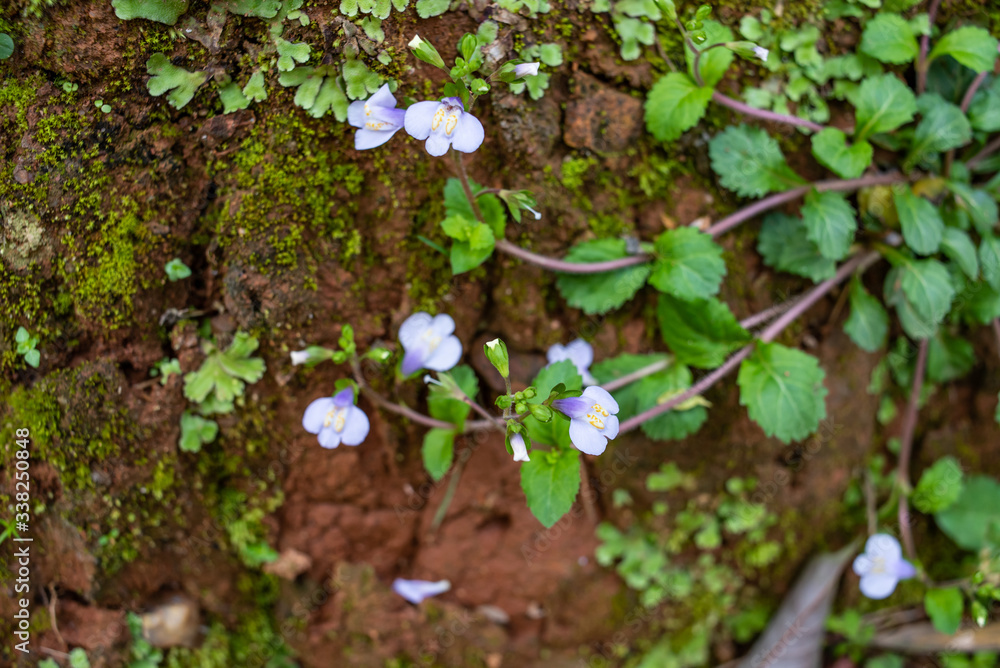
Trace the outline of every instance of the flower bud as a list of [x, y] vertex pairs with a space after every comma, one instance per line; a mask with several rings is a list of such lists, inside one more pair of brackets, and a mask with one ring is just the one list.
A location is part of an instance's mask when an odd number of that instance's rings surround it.
[[506, 346], [504, 342], [498, 338], [488, 342], [484, 346], [484, 352], [491, 363], [504, 378], [509, 377], [509, 358]]
[[528, 76], [533, 76], [538, 74], [539, 66], [539, 62], [530, 62], [516, 65], [514, 71], [516, 78], [522, 78]]
[[408, 46], [413, 50], [415, 56], [421, 60], [442, 69], [445, 69], [445, 63], [435, 47], [425, 40], [424, 40], [417, 35], [409, 42]]

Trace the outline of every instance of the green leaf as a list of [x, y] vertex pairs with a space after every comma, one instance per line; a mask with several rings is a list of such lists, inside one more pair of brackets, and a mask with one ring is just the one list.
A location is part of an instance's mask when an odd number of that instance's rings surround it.
[[873, 155], [873, 147], [865, 140], [856, 141], [852, 146], [848, 147], [846, 143], [846, 135], [841, 130], [834, 128], [827, 128], [812, 136], [812, 150], [813, 154], [819, 162], [843, 178], [848, 179], [858, 178], [871, 163]]
[[935, 513], [935, 519], [941, 530], [963, 549], [977, 551], [989, 545], [988, 532], [1000, 526], [1000, 484], [993, 478], [983, 475], [968, 477], [957, 501], [944, 510]]
[[907, 20], [897, 14], [882, 13], [877, 15], [867, 22], [863, 32], [860, 47], [861, 51], [883, 62], [893, 64], [902, 64], [910, 62], [917, 56], [919, 49], [916, 37]]
[[[428, 412], [436, 419], [452, 423], [459, 430], [464, 429], [464, 423], [471, 409], [470, 405], [463, 401], [452, 397], [446, 388], [435, 384], [429, 384], [430, 392], [428, 398]], [[472, 368], [466, 365], [455, 366], [450, 372], [443, 372], [437, 375], [442, 376], [450, 376], [463, 392], [474, 400], [478, 394], [478, 379]]]
[[913, 305], [901, 288], [901, 278], [904, 271], [899, 267], [893, 267], [887, 274], [884, 287], [884, 296], [886, 304], [895, 308], [897, 315], [904, 330], [913, 339], [926, 339], [933, 335], [937, 327], [937, 321], [931, 321], [918, 314]]
[[721, 281], [726, 272], [726, 267], [722, 257], [722, 248], [715, 243], [711, 236], [691, 227], [682, 227], [663, 232], [655, 242], [656, 259], [648, 282], [660, 291], [669, 293], [681, 299], [688, 300], [708, 298], [718, 293]]
[[213, 420], [203, 418], [184, 410], [181, 417], [181, 436], [179, 442], [180, 450], [187, 452], [199, 452], [203, 444], [214, 442], [218, 432], [218, 424]]
[[154, 96], [159, 96], [169, 91], [168, 100], [169, 104], [175, 108], [179, 109], [185, 106], [193, 97], [197, 90], [207, 79], [207, 74], [203, 72], [189, 72], [179, 67], [172, 65], [165, 55], [161, 53], [156, 53], [148, 59], [146, 65], [148, 74], [153, 75], [147, 83], [148, 92]]
[[342, 74], [346, 87], [347, 96], [353, 100], [363, 99], [376, 92], [382, 84], [382, 79], [379, 74], [368, 69], [367, 65], [359, 59], [345, 61], [342, 68]]
[[945, 183], [955, 196], [955, 201], [961, 211], [967, 213], [976, 229], [981, 236], [991, 235], [998, 220], [998, 206], [996, 201], [986, 190], [973, 188], [966, 183], [950, 180]]
[[804, 439], [816, 430], [820, 421], [826, 416], [825, 399], [827, 391], [823, 384], [825, 374], [815, 358], [803, 352], [774, 343], [760, 343], [750, 357], [741, 364], [737, 382], [740, 388], [740, 403], [747, 407], [750, 417], [761, 426], [767, 436], [773, 436], [785, 443]]
[[995, 290], [1000, 290], [1000, 237], [989, 235], [981, 239], [979, 250], [979, 261], [984, 280]]
[[580, 459], [578, 451], [571, 449], [549, 451], [533, 450], [531, 454], [531, 460], [521, 465], [521, 485], [526, 495], [528, 507], [539, 521], [548, 529], [570, 510], [579, 490], [580, 478]]
[[164, 268], [169, 280], [173, 282], [190, 277], [192, 272], [189, 267], [178, 258], [175, 258], [166, 263]]
[[256, 339], [243, 332], [238, 332], [229, 348], [225, 352], [215, 349], [210, 352], [199, 370], [185, 375], [184, 396], [196, 403], [201, 403], [214, 391], [214, 398], [222, 402], [228, 402], [243, 394], [245, 383], [255, 383], [263, 376], [265, 369], [264, 360], [249, 357], [259, 347]]
[[[456, 178], [449, 178], [444, 189], [444, 197], [445, 209], [448, 216], [459, 215], [470, 221], [476, 221], [476, 217], [466, 196], [460, 181]], [[493, 231], [496, 238], [504, 238], [506, 219], [504, 206], [498, 198], [490, 193], [476, 198], [485, 221]], [[480, 192], [484, 187], [470, 180], [470, 190], [475, 194]]]
[[29, 332], [23, 326], [19, 326], [15, 336], [15, 340], [17, 344], [25, 343], [31, 338]]
[[705, 113], [713, 91], [711, 87], [698, 87], [690, 77], [683, 73], [672, 72], [658, 80], [649, 92], [645, 105], [645, 120], [648, 131], [659, 141], [671, 141], [677, 139], [685, 131], [696, 125]]
[[952, 31], [942, 36], [928, 55], [928, 64], [936, 58], [946, 54], [951, 56], [961, 64], [979, 73], [992, 71], [997, 57], [998, 47], [998, 41], [985, 29], [975, 26], [965, 26]]
[[417, 14], [424, 19], [440, 15], [446, 12], [450, 5], [450, 0], [418, 0], [416, 4]]
[[175, 26], [177, 18], [187, 10], [188, 4], [187, 0], [113, 0], [112, 5], [118, 18], [122, 20], [145, 19]]
[[24, 359], [26, 363], [30, 366], [34, 368], [38, 368], [40, 361], [40, 351], [34, 348], [33, 348], [24, 353]]
[[550, 67], [557, 67], [563, 64], [563, 57], [561, 47], [555, 43], [547, 43], [540, 46], [539, 57], [542, 63]]
[[531, 384], [536, 388], [536, 396], [529, 403], [541, 404], [547, 399], [554, 388], [561, 383], [565, 386], [565, 391], [576, 392], [582, 390], [582, 379], [574, 363], [568, 359], [550, 364], [540, 370]]
[[943, 237], [944, 224], [937, 207], [925, 199], [914, 194], [908, 185], [893, 189], [893, 197], [905, 242], [914, 252], [924, 255], [932, 254], [937, 252]]
[[720, 366], [729, 354], [749, 342], [751, 338], [750, 334], [740, 326], [726, 304], [714, 299], [699, 301], [683, 301], [665, 293], [660, 293], [657, 315], [663, 339], [679, 361], [700, 368], [714, 368]]
[[969, 118], [971, 126], [977, 130], [985, 132], [994, 132], [1000, 129], [1000, 77], [994, 77], [989, 86], [977, 91], [969, 108]]
[[964, 487], [964, 476], [959, 463], [954, 457], [946, 456], [938, 460], [930, 467], [924, 471], [911, 496], [911, 500], [915, 508], [922, 513], [931, 514], [937, 513], [949, 507], [957, 501], [961, 494]]
[[916, 99], [909, 87], [892, 74], [884, 74], [879, 76], [866, 78], [860, 85], [851, 101], [856, 109], [856, 120], [855, 141], [861, 141], [874, 134], [889, 132], [912, 120], [917, 110]]
[[[590, 274], [579, 274], [559, 273], [556, 280], [557, 287], [569, 305], [580, 309], [586, 314], [602, 314], [617, 308], [629, 300], [645, 283], [651, 271], [651, 265], [647, 263], [609, 272]], [[599, 262], [627, 257], [626, 244], [623, 239], [599, 239], [583, 242], [571, 248], [565, 259], [569, 262], [580, 263]]]
[[232, 82], [219, 88], [219, 92], [220, 100], [223, 105], [223, 113], [226, 114], [239, 110], [245, 109], [249, 106], [250, 101], [243, 93], [239, 85], [235, 82]]
[[946, 227], [943, 232], [941, 247], [943, 253], [957, 264], [962, 271], [973, 281], [977, 279], [979, 274], [979, 266], [975, 246], [967, 233], [956, 228]]
[[731, 126], [711, 139], [709, 151], [712, 167], [718, 176], [722, 185], [744, 197], [760, 197], [768, 193], [801, 185], [805, 182], [788, 166], [776, 141], [763, 130], [745, 125]]
[[889, 318], [885, 309], [879, 301], [865, 290], [860, 280], [855, 275], [850, 288], [850, 303], [851, 313], [844, 325], [844, 330], [850, 337], [854, 343], [867, 352], [875, 352], [884, 346], [888, 332]]
[[771, 213], [765, 218], [758, 240], [758, 251], [763, 257], [766, 264], [780, 271], [784, 271], [805, 277], [817, 282], [830, 278], [836, 273], [836, 262], [822, 256], [816, 244], [808, 238], [805, 224], [801, 219], [781, 213]]
[[971, 138], [971, 127], [967, 118], [958, 106], [946, 101], [937, 94], [927, 93], [918, 98], [917, 105], [922, 117], [916, 128], [906, 164], [912, 165], [936, 153], [959, 147], [969, 142]]
[[[733, 60], [734, 56], [733, 52], [727, 48], [716, 48], [702, 54], [699, 65], [703, 83], [707, 87], [713, 87], [722, 79]], [[701, 48], [717, 43], [731, 42], [734, 38], [732, 31], [727, 27], [713, 20], [705, 20], [702, 25], [707, 39], [702, 44]], [[697, 80], [694, 74], [694, 53], [686, 44], [685, 51], [688, 67], [688, 72], [693, 80]]]
[[933, 259], [925, 260], [909, 260], [900, 269], [899, 281], [901, 289], [913, 306], [918, 315], [933, 324], [939, 323], [948, 311], [955, 293], [947, 269], [941, 262]]
[[807, 238], [815, 243], [821, 255], [829, 259], [838, 260], [847, 256], [853, 239], [856, 227], [856, 214], [843, 193], [829, 191], [825, 192], [811, 190], [806, 196], [801, 213], [807, 233]]
[[453, 448], [456, 431], [450, 429], [432, 428], [425, 434], [422, 449], [422, 457], [425, 468], [435, 482], [442, 479], [451, 466], [453, 459]]
[[941, 589], [929, 589], [925, 594], [924, 601], [925, 609], [933, 625], [938, 632], [949, 635], [953, 634], [960, 628], [964, 606], [964, 600], [960, 589], [953, 587]]
[[5, 33], [0, 33], [0, 60], [5, 60], [14, 54], [14, 43], [11, 37]]
[[953, 336], [946, 332], [939, 330], [929, 341], [927, 364], [927, 376], [930, 381], [937, 383], [944, 383], [965, 376], [971, 369], [975, 362], [975, 356], [972, 344], [966, 339]]
[[[691, 387], [692, 381], [692, 374], [686, 365], [674, 361], [667, 369], [650, 375], [634, 384], [637, 401], [635, 406], [637, 414], [665, 402]], [[687, 406], [683, 404], [667, 412], [643, 423], [641, 427], [644, 434], [654, 440], [677, 440], [685, 438], [697, 432], [707, 419], [708, 414], [705, 405], [693, 405]]]
[[230, 12], [244, 16], [249, 16], [267, 19], [274, 18], [277, 14], [282, 5], [281, 0], [226, 0], [220, 4]]

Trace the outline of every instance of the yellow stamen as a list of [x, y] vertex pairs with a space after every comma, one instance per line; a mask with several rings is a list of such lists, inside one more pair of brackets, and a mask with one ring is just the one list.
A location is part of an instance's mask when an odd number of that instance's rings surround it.
[[592, 409], [597, 413], [605, 417], [609, 417], [609, 412], [603, 408], [600, 404], [595, 404]]
[[371, 113], [370, 107], [368, 103], [365, 103], [364, 106], [365, 115], [370, 117]]
[[[604, 429], [605, 424], [597, 415], [593, 414], [587, 414], [588, 420], [591, 425], [598, 429]], [[605, 417], [607, 414], [605, 412]]]
[[446, 135], [451, 135], [457, 126], [457, 123], [459, 118], [458, 114], [453, 113], [449, 115], [446, 123], [445, 132]]
[[346, 423], [346, 419], [347, 407], [339, 408], [335, 407], [328, 412], [324, 420], [324, 428], [328, 428], [332, 424], [336, 432], [342, 432]]
[[381, 130], [385, 127], [386, 123], [384, 122], [372, 121], [368, 121], [365, 125], [367, 129], [377, 130]]
[[437, 110], [433, 118], [432, 123], [431, 129], [436, 131], [442, 122], [445, 118], [446, 113], [443, 107]]

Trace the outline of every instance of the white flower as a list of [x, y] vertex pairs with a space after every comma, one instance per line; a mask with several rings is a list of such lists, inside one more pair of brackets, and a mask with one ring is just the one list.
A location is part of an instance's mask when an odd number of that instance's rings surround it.
[[538, 74], [539, 67], [540, 63], [536, 62], [529, 62], [516, 65], [514, 71], [514, 73], [517, 78], [521, 78], [527, 76], [533, 76]]
[[411, 580], [396, 578], [392, 585], [393, 590], [408, 601], [414, 604], [418, 604], [426, 598], [450, 591], [451, 585], [448, 580], [442, 580], [437, 582], [433, 582], [420, 580]]
[[763, 62], [767, 61], [770, 52], [766, 48], [759, 46], [754, 45], [753, 50], [754, 54]]
[[519, 433], [515, 433], [510, 437], [510, 442], [513, 452], [513, 459], [515, 462], [520, 461], [530, 461], [523, 436]]
[[610, 393], [598, 386], [586, 387], [581, 397], [560, 399], [553, 402], [551, 406], [570, 418], [569, 435], [574, 446], [585, 454], [600, 455], [605, 451], [608, 439], [614, 439], [619, 433], [619, 421], [617, 417], [619, 406]]
[[874, 534], [867, 540], [864, 553], [859, 555], [853, 563], [853, 570], [860, 578], [860, 589], [863, 595], [871, 599], [883, 599], [891, 595], [900, 580], [911, 578], [917, 573], [915, 567], [902, 557], [902, 550], [897, 539], [887, 534]]
[[307, 432], [318, 435], [318, 441], [322, 447], [330, 449], [336, 448], [342, 443], [349, 446], [356, 446], [362, 443], [369, 433], [370, 425], [367, 415], [354, 404], [354, 390], [349, 386], [334, 396], [315, 400], [307, 408], [304, 414], [302, 424]]
[[431, 156], [443, 156], [451, 147], [460, 152], [473, 153], [484, 143], [485, 131], [480, 121], [470, 113], [466, 112], [460, 97], [447, 97], [437, 101], [424, 101], [413, 104], [405, 111], [404, 124], [406, 132], [417, 140], [426, 140], [425, 148]]
[[412, 315], [403, 322], [399, 331], [399, 339], [405, 351], [402, 367], [402, 373], [407, 376], [423, 368], [439, 371], [448, 371], [458, 363], [462, 354], [462, 345], [458, 338], [452, 334], [455, 328], [454, 320], [444, 313], [433, 317], [426, 312], [419, 312]]
[[578, 338], [567, 345], [557, 344], [550, 347], [547, 353], [547, 359], [550, 364], [566, 360], [572, 361], [582, 378], [584, 385], [597, 385], [597, 380], [589, 373], [589, 366], [593, 363], [594, 353], [592, 346], [582, 339]]
[[291, 359], [293, 365], [299, 365], [308, 362], [310, 358], [310, 354], [305, 350], [300, 351], [293, 351], [290, 353]]
[[419, 35], [415, 35], [413, 39], [408, 43], [409, 48], [414, 49], [418, 49], [424, 42]]

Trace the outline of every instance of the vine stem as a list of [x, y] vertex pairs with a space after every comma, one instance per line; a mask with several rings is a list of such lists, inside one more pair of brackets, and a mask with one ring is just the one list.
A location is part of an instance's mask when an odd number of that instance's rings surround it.
[[792, 125], [808, 129], [814, 132], [821, 132], [825, 127], [808, 120], [789, 115], [753, 107], [733, 98], [727, 96], [717, 91], [713, 91], [712, 100], [716, 103], [748, 116], [768, 121]]
[[908, 497], [910, 487], [909, 472], [914, 435], [919, 407], [919, 402], [924, 379], [928, 350], [928, 339], [922, 339], [919, 345], [918, 353], [910, 396], [903, 422], [897, 474], [901, 489], [898, 508], [899, 529], [908, 558], [914, 562], [916, 555], [914, 541], [910, 524]]
[[[779, 334], [821, 298], [855, 272], [862, 272], [881, 257], [876, 251], [863, 255], [858, 255], [844, 263], [833, 277], [818, 285], [800, 299], [762, 332], [759, 338], [761, 342], [770, 342]], [[702, 394], [724, 377], [734, 370], [753, 352], [755, 344], [751, 343], [741, 349], [722, 365], [705, 376], [685, 392], [620, 423], [619, 433], [627, 432], [683, 403], [693, 397]]]
[[352, 359], [351, 364], [354, 377], [362, 392], [379, 406], [389, 411], [403, 416], [419, 424], [432, 428], [454, 429], [454, 425], [448, 422], [441, 421], [423, 414], [404, 405], [394, 403], [384, 397], [371, 387], [364, 376], [357, 359]]
[[[927, 70], [928, 69], [926, 61], [929, 49], [930, 34], [926, 34], [921, 37], [920, 47], [916, 64], [917, 80], [917, 91], [918, 95], [923, 94], [926, 88]], [[929, 26], [933, 27], [938, 9], [940, 4], [940, 0], [932, 0], [928, 12], [928, 22]]]
[[430, 528], [430, 532], [433, 533], [439, 528], [445, 517], [455, 494], [466, 462], [471, 456], [471, 452], [468, 458], [459, 457], [458, 461], [452, 469], [451, 476], [443, 498], [434, 515]]
[[965, 163], [971, 170], [974, 166], [1000, 149], [1000, 135], [988, 143], [978, 152]]
[[621, 377], [600, 385], [608, 392], [612, 392], [643, 378], [666, 368], [671, 364], [672, 359], [668, 358], [653, 363]]
[[[960, 108], [963, 114], [967, 112], [978, 89], [989, 72], [984, 71], [976, 76], [964, 95], [960, 105]], [[946, 152], [944, 166], [944, 172], [945, 176], [950, 176], [956, 150], [955, 148], [951, 148]]]

